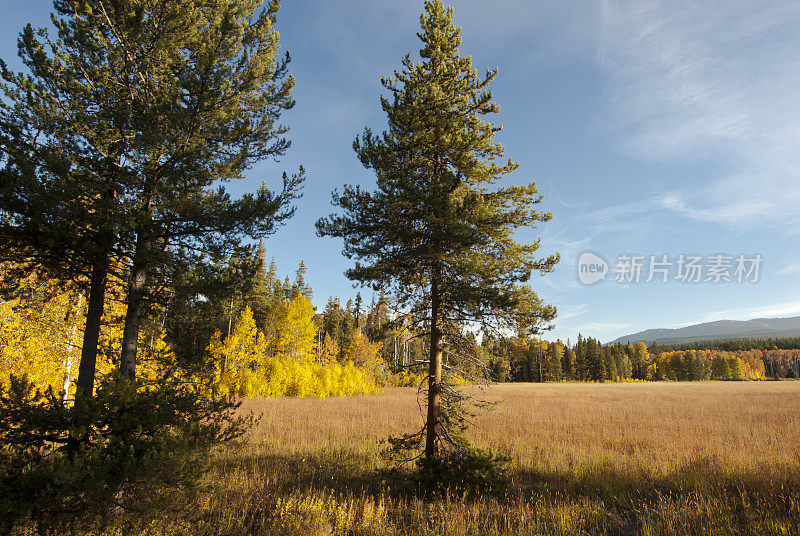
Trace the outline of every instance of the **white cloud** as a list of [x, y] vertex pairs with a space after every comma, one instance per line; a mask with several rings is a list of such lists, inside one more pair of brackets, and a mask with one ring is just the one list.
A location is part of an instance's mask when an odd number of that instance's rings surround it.
[[780, 276], [787, 275], [800, 274], [800, 262], [795, 262], [786, 266], [776, 274]]
[[563, 321], [580, 316], [586, 312], [588, 308], [588, 306], [584, 304], [573, 306], [566, 306], [559, 309], [558, 314], [557, 321]]
[[707, 313], [698, 323], [713, 321], [724, 319], [729, 320], [747, 320], [759, 318], [787, 317], [800, 315], [800, 300], [788, 302], [757, 307], [751, 307], [716, 311]]
[[796, 98], [800, 77], [800, 2], [769, 3], [720, 0], [705, 2], [681, 1], [605, 1], [602, 12], [602, 29], [598, 61], [608, 78], [608, 96], [613, 104], [610, 111], [613, 124], [623, 136], [625, 148], [642, 158], [675, 162], [717, 161], [724, 175], [684, 191], [669, 193], [662, 201], [662, 207], [699, 220], [732, 225], [768, 224], [792, 230], [800, 223], [800, 113]]

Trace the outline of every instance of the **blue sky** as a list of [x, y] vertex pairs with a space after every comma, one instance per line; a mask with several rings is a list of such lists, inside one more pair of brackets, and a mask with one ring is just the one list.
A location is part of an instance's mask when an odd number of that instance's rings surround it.
[[[533, 288], [560, 310], [555, 329], [547, 338], [575, 338], [578, 332], [607, 340], [649, 327], [675, 327], [708, 320], [800, 315], [800, 53], [800, 2], [675, 1], [553, 2], [536, 0], [454, 1], [456, 23], [463, 26], [462, 54], [472, 55], [475, 67], [500, 67], [493, 91], [502, 111], [496, 119], [505, 126], [498, 138], [520, 166], [509, 182], [536, 181], [555, 219], [537, 229], [520, 232], [520, 239], [542, 238], [542, 254], [559, 251], [563, 260], [553, 275], [532, 278]], [[255, 165], [242, 191], [304, 164], [309, 178], [295, 218], [266, 241], [282, 272], [292, 273], [302, 258], [319, 307], [332, 295], [351, 297], [357, 292], [341, 273], [348, 267], [339, 241], [315, 237], [313, 221], [330, 212], [329, 191], [344, 183], [373, 184], [373, 177], [356, 159], [350, 144], [366, 125], [380, 131], [386, 122], [379, 108], [380, 78], [398, 68], [403, 54], [420, 49], [416, 34], [422, 1], [338, 0], [285, 0], [277, 22], [283, 45], [292, 55], [291, 69], [297, 80], [295, 108], [284, 116], [294, 144], [282, 162]], [[622, 284], [614, 281], [614, 264], [620, 254], [644, 256], [644, 280], [649, 256], [709, 255], [763, 256], [758, 283], [683, 283], [679, 281]], [[25, 23], [46, 24], [51, 3], [39, 0], [6, 4], [0, 27], [0, 56], [16, 69], [16, 35]], [[577, 282], [577, 258], [584, 251], [596, 252], [611, 264], [608, 279], [588, 287]]]

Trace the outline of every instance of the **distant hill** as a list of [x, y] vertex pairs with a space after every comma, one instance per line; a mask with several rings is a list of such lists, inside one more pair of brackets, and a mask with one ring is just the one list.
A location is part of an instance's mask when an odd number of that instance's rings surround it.
[[757, 338], [800, 337], [800, 316], [787, 318], [763, 318], [744, 321], [723, 320], [692, 325], [686, 327], [674, 329], [651, 329], [617, 338], [610, 344], [644, 342], [648, 344], [655, 342], [659, 344], [676, 344], [715, 340], [746, 338]]

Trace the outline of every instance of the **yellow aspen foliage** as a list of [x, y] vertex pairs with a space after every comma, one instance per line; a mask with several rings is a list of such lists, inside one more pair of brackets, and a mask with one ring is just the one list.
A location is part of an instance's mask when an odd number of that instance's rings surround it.
[[743, 365], [744, 375], [747, 379], [754, 380], [760, 380], [764, 379], [766, 372], [764, 361], [759, 351], [748, 351], [746, 352], [740, 352]]
[[59, 384], [58, 378], [60, 365], [53, 353], [55, 347], [46, 335], [42, 338], [41, 323], [38, 315], [33, 311], [20, 311], [18, 300], [0, 302], [0, 309], [0, 380], [4, 385], [8, 384], [10, 375], [25, 375], [38, 386], [50, 385], [55, 386]]
[[381, 380], [385, 379], [386, 375], [386, 364], [380, 354], [382, 343], [373, 343], [364, 335], [360, 329], [356, 329], [353, 334], [351, 345], [345, 350], [345, 358], [347, 362], [351, 362], [356, 366], [371, 372], [377, 378]]
[[25, 376], [39, 388], [44, 390], [50, 388], [64, 400], [68, 399], [74, 391], [70, 383], [76, 379], [84, 319], [83, 312], [85, 301], [80, 293], [61, 289], [53, 282], [39, 279], [32, 274], [22, 285], [29, 290], [36, 290], [30, 298], [0, 301], [0, 383], [7, 385], [10, 375]]
[[326, 332], [323, 339], [320, 357], [321, 364], [332, 364], [337, 362], [340, 350], [336, 340], [334, 339]]
[[146, 341], [144, 331], [140, 335], [140, 350], [137, 357], [137, 378], [146, 385], [152, 385], [161, 379], [165, 370], [176, 371], [180, 369], [177, 366], [177, 358], [172, 348], [166, 340], [166, 333], [161, 330]]
[[[371, 345], [360, 333], [355, 355], [362, 367], [352, 363], [343, 366], [335, 361], [340, 348], [327, 336], [320, 361], [316, 360], [316, 330], [313, 307], [307, 298], [299, 294], [293, 300], [280, 304], [272, 344], [258, 330], [251, 310], [247, 308], [243, 311], [233, 332], [225, 340], [218, 331], [209, 342], [208, 350], [214, 362], [213, 374], [201, 380], [207, 389], [218, 394], [230, 394], [239, 396], [341, 396], [376, 392], [375, 372], [381, 370], [376, 359], [380, 345]], [[28, 284], [35, 298], [0, 301], [0, 383], [7, 385], [11, 375], [26, 375], [39, 389], [51, 389], [66, 402], [74, 396], [85, 317], [86, 300], [79, 292], [63, 290], [56, 283], [31, 276]], [[99, 377], [115, 373], [119, 359], [125, 311], [122, 284], [112, 279], [104, 313], [98, 352], [97, 373]], [[140, 347], [137, 375], [146, 388], [158, 381], [166, 371], [178, 371], [176, 355], [167, 341], [163, 330], [157, 328], [140, 332]]]
[[261, 380], [263, 375], [256, 374], [266, 363], [266, 345], [263, 335], [258, 333], [251, 309], [247, 306], [241, 315], [234, 331], [222, 342], [220, 332], [215, 333], [209, 345], [209, 351], [214, 359], [215, 369], [214, 386], [216, 391], [223, 395], [232, 394], [242, 396], [263, 395], [265, 390]]
[[[302, 397], [342, 396], [372, 393], [376, 391], [376, 382], [371, 372], [357, 367], [351, 362], [344, 366], [334, 362], [323, 363], [314, 361], [314, 331], [308, 329], [309, 323], [313, 329], [313, 308], [305, 297], [299, 296], [284, 305], [283, 324], [278, 326], [274, 348], [279, 352], [270, 353], [263, 334], [258, 333], [249, 308], [244, 311], [232, 335], [223, 341], [220, 333], [215, 334], [207, 348], [215, 363], [215, 373], [209, 389], [216, 393], [247, 397], [297, 396]], [[289, 318], [301, 325], [294, 329], [288, 325]]]
[[294, 299], [282, 305], [281, 314], [276, 325], [273, 346], [275, 354], [285, 356], [293, 360], [310, 363], [315, 359], [317, 330], [313, 320], [314, 316], [314, 308], [310, 301], [302, 294], [298, 294]]
[[[20, 284], [24, 298], [0, 302], [0, 383], [7, 385], [12, 374], [18, 376], [25, 375], [40, 390], [52, 389], [65, 403], [75, 396], [74, 382], [77, 378], [85, 320], [86, 298], [80, 291], [65, 289], [55, 281], [45, 280], [33, 274]], [[103, 315], [96, 367], [98, 378], [114, 373], [119, 356], [125, 311], [125, 304], [122, 298], [123, 287], [118, 280], [111, 279], [108, 286], [108, 298]], [[166, 367], [175, 363], [175, 356], [165, 339], [165, 333], [159, 332], [141, 341], [140, 377], [147, 381], [155, 381]]]

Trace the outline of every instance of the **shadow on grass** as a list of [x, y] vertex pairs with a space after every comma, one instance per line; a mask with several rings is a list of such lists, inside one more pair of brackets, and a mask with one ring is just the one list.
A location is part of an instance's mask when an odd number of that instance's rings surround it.
[[[641, 473], [619, 471], [610, 466], [602, 466], [578, 474], [562, 471], [512, 470], [507, 487], [480, 494], [451, 493], [425, 502], [411, 470], [386, 468], [373, 455], [347, 451], [335, 451], [326, 453], [298, 454], [229, 452], [227, 458], [216, 460], [213, 473], [221, 476], [242, 473], [251, 482], [258, 480], [259, 486], [248, 488], [251, 499], [233, 499], [241, 516], [242, 530], [252, 532], [275, 519], [276, 502], [316, 497], [353, 511], [357, 504], [385, 505], [392, 513], [388, 514], [400, 534], [432, 533], [432, 523], [453, 516], [464, 516], [463, 526], [494, 527], [497, 534], [508, 534], [562, 527], [565, 516], [580, 529], [551, 532], [561, 534], [685, 534], [710, 533], [751, 534], [796, 534], [778, 528], [789, 526], [800, 517], [800, 476], [796, 467], [749, 472], [728, 470], [715, 459], [699, 458], [660, 478]], [[676, 523], [689, 528], [675, 533], [670, 524]], [[660, 523], [670, 525], [664, 530], [651, 530]], [[353, 534], [372, 534], [377, 532], [362, 531]]]
[[340, 450], [322, 454], [289, 454], [271, 453], [250, 454], [214, 461], [214, 472], [224, 473], [236, 469], [248, 471], [255, 467], [260, 468], [269, 476], [272, 486], [287, 494], [316, 490], [323, 490], [345, 495], [389, 496], [399, 498], [417, 497], [417, 485], [412, 471], [408, 468], [391, 468], [376, 464], [374, 457], [366, 454]]
[[[774, 467], [750, 471], [726, 469], [716, 458], [700, 457], [683, 465], [671, 473], [660, 477], [654, 477], [642, 471], [621, 471], [609, 466], [599, 466], [578, 474], [567, 471], [549, 471], [514, 468], [510, 471], [508, 484], [501, 490], [493, 490], [504, 496], [567, 496], [575, 498], [598, 499], [612, 503], [629, 503], [632, 498], [638, 501], [652, 501], [691, 493], [772, 494], [800, 495], [800, 470], [796, 467], [778, 469]], [[338, 450], [327, 453], [295, 454], [266, 453], [254, 455], [244, 455], [217, 461], [215, 469], [222, 472], [238, 468], [262, 467], [271, 477], [272, 485], [287, 493], [302, 491], [323, 490], [348, 495], [388, 496], [400, 499], [420, 498], [420, 494], [412, 465], [399, 468], [392, 468], [377, 462], [373, 455]], [[481, 498], [465, 493], [462, 498], [468, 500]]]

